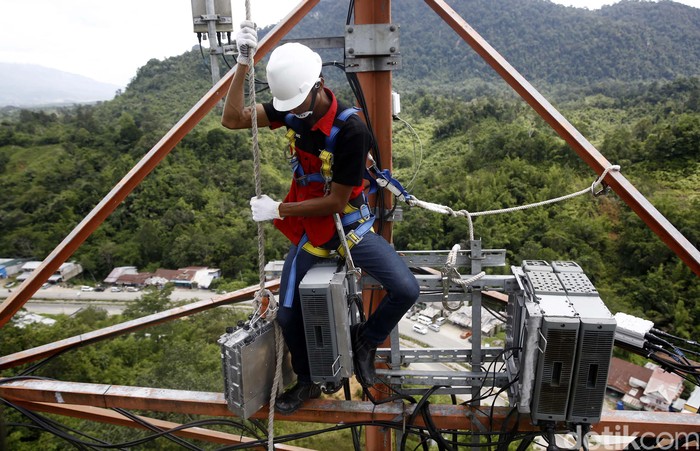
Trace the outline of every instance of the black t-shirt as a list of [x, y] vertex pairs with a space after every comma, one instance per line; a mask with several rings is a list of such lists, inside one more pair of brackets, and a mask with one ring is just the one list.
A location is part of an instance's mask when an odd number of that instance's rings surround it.
[[[371, 143], [371, 137], [367, 125], [355, 113], [342, 123], [336, 138], [332, 169], [332, 182], [350, 186], [362, 186], [364, 176], [366, 159]], [[299, 149], [317, 156], [325, 149], [326, 134], [320, 130], [311, 130], [313, 126], [304, 121], [298, 121], [302, 124], [297, 131], [296, 145]], [[274, 129], [286, 125], [284, 119], [288, 112], [277, 111], [271, 103], [264, 103], [263, 107], [270, 122], [270, 128]], [[338, 102], [336, 116], [349, 107]], [[324, 116], [318, 122], [329, 119]], [[339, 124], [336, 118], [335, 124]]]

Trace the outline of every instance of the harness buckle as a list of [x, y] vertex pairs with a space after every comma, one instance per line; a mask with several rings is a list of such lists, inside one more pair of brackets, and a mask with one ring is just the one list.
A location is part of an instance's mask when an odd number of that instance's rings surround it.
[[358, 244], [362, 239], [362, 237], [357, 235], [355, 231], [356, 230], [352, 230], [346, 234], [346, 239], [353, 244], [352, 245], [351, 247]]

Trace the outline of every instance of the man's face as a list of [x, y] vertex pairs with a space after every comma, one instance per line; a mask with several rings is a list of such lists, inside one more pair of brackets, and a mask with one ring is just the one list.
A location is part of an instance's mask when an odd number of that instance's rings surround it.
[[298, 115], [299, 115], [304, 113], [308, 111], [310, 111], [311, 107], [312, 100], [312, 96], [315, 91], [316, 90], [312, 89], [304, 100], [300, 105], [296, 107], [289, 111], [293, 114]]

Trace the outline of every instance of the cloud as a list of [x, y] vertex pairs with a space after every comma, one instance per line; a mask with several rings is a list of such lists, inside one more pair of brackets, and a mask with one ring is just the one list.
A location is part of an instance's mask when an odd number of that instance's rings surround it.
[[[121, 0], [117, 2], [78, 0], [23, 0], [3, 2], [0, 8], [0, 15], [6, 19], [0, 30], [0, 61], [36, 64], [86, 76], [96, 80], [125, 86], [139, 68], [152, 58], [160, 59], [182, 54], [198, 43], [193, 31], [191, 2], [184, 0]], [[253, 4], [253, 12], [260, 10], [256, 20], [260, 25], [266, 25], [279, 19], [296, 4], [293, 0], [256, 0]], [[234, 28], [245, 17], [244, 5], [233, 2]]]

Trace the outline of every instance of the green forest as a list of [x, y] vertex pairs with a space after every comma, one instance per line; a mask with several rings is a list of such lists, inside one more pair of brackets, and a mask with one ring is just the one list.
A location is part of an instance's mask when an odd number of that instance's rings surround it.
[[[625, 1], [598, 11], [573, 10], [538, 0], [469, 1], [460, 2], [459, 8], [525, 75], [539, 81], [542, 93], [691, 243], [700, 244], [700, 93], [697, 10], [669, 2]], [[393, 124], [393, 174], [420, 200], [475, 212], [527, 205], [589, 188], [597, 176], [531, 108], [496, 81], [485, 66], [455, 63], [466, 50], [452, 35], [433, 46], [432, 60], [419, 53], [421, 8], [410, 2], [397, 16], [404, 24], [406, 73], [396, 74], [396, 88], [402, 95], [402, 112]], [[210, 75], [198, 50], [173, 58], [148, 61], [114, 100], [93, 105], [36, 109], [7, 109], [0, 113], [0, 257], [44, 259], [210, 88]], [[71, 257], [85, 268], [85, 281], [102, 281], [115, 266], [137, 266], [140, 271], [189, 266], [219, 267], [224, 275], [214, 288], [229, 291], [258, 283], [256, 227], [248, 207], [254, 188], [250, 132], [222, 129], [219, 106], [197, 125]], [[548, 206], [473, 219], [474, 233], [486, 249], [506, 249], [507, 267], [488, 270], [507, 274], [525, 259], [572, 260], [581, 265], [612, 312], [624, 312], [652, 320], [656, 327], [684, 338], [700, 337], [700, 283], [698, 277], [662, 242], [614, 192], [597, 197], [588, 194]], [[246, 317], [248, 311], [229, 306], [68, 352], [35, 369], [32, 375], [70, 381], [221, 392], [222, 386], [218, 339], [227, 327]], [[58, 315], [56, 325], [4, 326], [0, 332], [0, 355], [5, 355], [171, 308], [167, 291], [148, 292], [122, 315], [108, 316], [104, 310], [89, 308], [73, 316]], [[398, 250], [444, 250], [469, 240], [468, 221], [401, 204], [403, 220], [394, 225], [394, 242]], [[74, 446], [36, 428], [18, 426], [28, 421], [8, 407], [0, 408], [0, 448], [23, 450], [64, 450]], [[285, 194], [290, 180], [283, 131], [260, 130], [263, 191], [279, 201]], [[134, 441], [148, 433], [61, 417], [51, 417], [112, 444]], [[353, 449], [349, 430], [292, 442], [318, 449]], [[281, 259], [288, 246], [285, 238], [267, 225], [266, 260]], [[263, 435], [264, 426], [250, 422], [218, 426], [226, 432]], [[336, 69], [327, 69], [331, 86], [346, 102], [354, 102]], [[659, 39], [660, 49], [642, 53], [631, 37], [638, 33]], [[181, 449], [182, 445], [162, 438], [139, 445], [140, 449]], [[569, 42], [561, 40], [554, 24], [579, 23]], [[186, 423], [200, 417], [154, 414], [150, 416]], [[321, 1], [319, 12], [338, 14], [338, 2]], [[279, 434], [297, 432], [308, 426], [279, 424]], [[625, 43], [609, 53], [609, 34]], [[497, 27], [498, 16], [510, 27], [511, 36]], [[30, 364], [3, 374], [6, 378], [27, 370]], [[582, 51], [563, 54], [557, 44]], [[550, 27], [531, 18], [551, 17]], [[596, 42], [584, 38], [605, 29]], [[309, 27], [323, 21], [311, 14]], [[548, 59], [560, 54], [567, 57], [549, 64]], [[532, 23], [530, 31], [512, 26]], [[520, 39], [531, 44], [505, 46]], [[677, 23], [672, 31], [662, 24]]]

